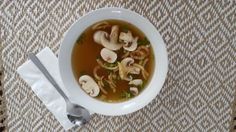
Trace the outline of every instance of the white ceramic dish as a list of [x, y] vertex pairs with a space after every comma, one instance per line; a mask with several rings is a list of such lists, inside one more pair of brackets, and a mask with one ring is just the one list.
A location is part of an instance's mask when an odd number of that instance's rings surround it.
[[[89, 110], [99, 114], [108, 115], [112, 116], [119, 115], [127, 114], [138, 110], [142, 108], [154, 99], [157, 95], [161, 89], [164, 83], [166, 76], [168, 68], [168, 64], [167, 53], [165, 45], [161, 36], [154, 26], [146, 19], [140, 15], [136, 13], [126, 9], [116, 8], [103, 8], [91, 12], [77, 20], [70, 28], [65, 34], [64, 38], [60, 47], [59, 60], [59, 64], [60, 72], [63, 82], [65, 86], [68, 90], [71, 96], [71, 100], [76, 103], [83, 106]], [[84, 30], [91, 25], [97, 22], [106, 19], [116, 19], [126, 21], [134, 25], [144, 32], [144, 33], [150, 41], [152, 45], [154, 51], [155, 61], [155, 66], [153, 75], [151, 81], [142, 93], [136, 97], [130, 100], [124, 102], [118, 103], [108, 103], [100, 101], [89, 96], [82, 90], [76, 80], [72, 71], [71, 60], [72, 50], [77, 39]]]

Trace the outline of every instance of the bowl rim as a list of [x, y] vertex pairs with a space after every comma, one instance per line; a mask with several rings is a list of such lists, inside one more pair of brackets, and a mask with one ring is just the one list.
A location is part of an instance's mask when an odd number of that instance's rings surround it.
[[[62, 81], [67, 90], [70, 95], [70, 100], [86, 108], [91, 111], [99, 114], [113, 116], [126, 114], [131, 113], [138, 110], [142, 108], [152, 101], [157, 95], [160, 91], [165, 81], [167, 75], [168, 67], [168, 60], [166, 46], [161, 36], [154, 25], [147, 19], [135, 12], [131, 11], [128, 9], [113, 7], [109, 7], [107, 8], [101, 8], [90, 12], [80, 18], [74, 22], [64, 35], [63, 40], [60, 46], [59, 55], [59, 68]], [[145, 89], [136, 97], [126, 101], [117, 103], [109, 103], [97, 100], [87, 95], [80, 87], [72, 71], [71, 60], [71, 56], [74, 45], [76, 40], [83, 31], [88, 27], [97, 22], [106, 19], [116, 19], [126, 21], [134, 25], [141, 30], [150, 41], [153, 48], [154, 56], [155, 60], [154, 62], [155, 64], [152, 77]]]

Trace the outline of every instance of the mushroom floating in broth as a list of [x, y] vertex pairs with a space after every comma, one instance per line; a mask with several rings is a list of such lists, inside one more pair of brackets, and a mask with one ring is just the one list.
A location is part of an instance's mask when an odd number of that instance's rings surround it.
[[106, 48], [104, 48], [100, 51], [102, 52], [100, 53], [103, 60], [109, 63], [114, 63], [115, 62], [117, 58], [117, 54], [114, 52]]
[[126, 32], [128, 33], [122, 32], [121, 31], [119, 38], [120, 42], [124, 43], [123, 44], [123, 48], [128, 51], [132, 51], [136, 50], [138, 44], [137, 43], [138, 37], [135, 37], [135, 39], [132, 35], [131, 31]]
[[109, 36], [108, 33], [104, 31], [98, 31], [94, 33], [94, 37], [93, 37], [95, 42], [101, 44], [106, 48], [112, 50], [119, 50], [122, 46], [122, 44], [120, 43], [118, 43], [119, 28], [118, 25], [115, 25], [111, 27], [111, 32]]
[[100, 90], [97, 84], [93, 79], [93, 78], [87, 75], [84, 75], [79, 78], [79, 82], [83, 90], [90, 95], [90, 96], [95, 97], [99, 94]]
[[135, 79], [129, 82], [130, 85], [141, 86], [143, 83], [142, 79]]
[[154, 66], [153, 52], [150, 43], [146, 37], [138, 28], [131, 24], [123, 21], [117, 20], [106, 20], [94, 24], [87, 29], [82, 33], [83, 37], [83, 41], [78, 40], [75, 45], [72, 56], [72, 65], [74, 73], [82, 89], [90, 96], [105, 102], [118, 102], [125, 101], [139, 95], [144, 89], [151, 78]]

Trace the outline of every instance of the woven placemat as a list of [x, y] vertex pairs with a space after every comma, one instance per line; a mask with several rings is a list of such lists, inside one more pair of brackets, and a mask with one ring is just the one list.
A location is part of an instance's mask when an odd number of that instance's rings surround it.
[[[3, 91], [2, 78], [3, 74], [2, 61], [2, 56], [0, 55], [0, 132], [1, 132], [5, 130], [5, 124], [6, 112], [5, 99], [3, 95]], [[2, 48], [2, 46], [0, 46], [0, 52], [1, 54]]]
[[229, 131], [232, 119], [233, 111], [232, 109], [235, 95], [236, 81], [236, 11], [235, 1], [221, 1], [217, 2], [205, 1], [157, 1], [125, 0], [121, 1], [115, 0], [103, 0], [75, 1], [63, 0], [65, 1], [51, 0], [46, 1], [42, 0], [13, 1], [5, 0], [0, 2], [1, 12], [0, 16], [1, 39], [4, 47], [3, 51], [4, 83], [4, 93], [6, 98], [7, 110], [7, 129], [10, 131], [63, 131], [63, 128], [32, 91], [28, 85], [22, 80], [16, 72], [17, 67], [21, 65], [27, 58], [27, 52], [37, 52], [48, 45], [57, 55], [63, 35], [71, 25], [74, 22], [83, 15], [91, 10], [108, 6], [123, 7], [137, 12], [144, 16], [152, 22], [163, 37], [167, 46], [169, 63], [168, 77], [159, 95], [148, 105], [144, 108], [134, 113], [128, 115], [117, 117], [109, 117], [98, 115], [94, 115], [90, 123], [80, 128], [73, 128], [74, 130], [97, 131], [206, 131]]

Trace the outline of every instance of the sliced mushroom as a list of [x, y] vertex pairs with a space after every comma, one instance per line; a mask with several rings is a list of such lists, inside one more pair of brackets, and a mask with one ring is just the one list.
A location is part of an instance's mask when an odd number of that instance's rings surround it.
[[106, 48], [103, 48], [100, 53], [103, 60], [109, 63], [114, 63], [115, 62], [117, 58], [117, 54], [114, 52]]
[[121, 62], [121, 64], [123, 64], [126, 69], [128, 73], [135, 74], [139, 74], [140, 72], [140, 68], [133, 66], [131, 65], [134, 63], [134, 59], [130, 57], [126, 57], [128, 58], [124, 58]]
[[132, 66], [130, 65], [134, 63], [134, 59], [130, 57], [126, 57], [128, 58], [124, 58], [121, 62], [121, 65], [122, 63], [125, 67], [130, 66]]
[[99, 44], [101, 44], [101, 40], [102, 36], [108, 36], [108, 33], [104, 31], [96, 31], [93, 36], [94, 41]]
[[115, 26], [112, 26], [110, 35], [108, 36], [109, 35], [105, 32], [104, 34], [104, 31], [99, 31], [95, 32], [93, 37], [95, 42], [101, 44], [106, 48], [112, 50], [119, 50], [122, 46], [122, 44], [118, 43], [119, 28], [118, 25], [113, 25]]
[[132, 41], [127, 43], [124, 45], [123, 46], [124, 49], [128, 51], [132, 51], [136, 50], [137, 46], [137, 43], [138, 37], [135, 37]]
[[135, 79], [129, 82], [130, 85], [141, 86], [143, 83], [142, 79]]
[[120, 41], [124, 43], [123, 48], [128, 51], [132, 51], [136, 50], [138, 44], [137, 43], [138, 37], [133, 37], [131, 32], [129, 30], [127, 33], [123, 32], [120, 33], [119, 40]]
[[141, 69], [139, 67], [135, 66], [133, 66], [134, 62], [134, 59], [133, 59], [129, 57], [126, 57], [128, 58], [124, 58], [121, 62], [118, 62], [119, 72], [120, 78], [123, 80], [130, 81], [132, 80], [132, 76], [128, 76], [128, 74], [140, 74]]
[[79, 83], [84, 91], [90, 95], [92, 97], [94, 97], [98, 96], [98, 95], [100, 91], [98, 84], [95, 82], [93, 78], [88, 75], [84, 75], [79, 78]]
[[119, 40], [126, 43], [129, 42], [131, 42], [133, 39], [132, 33], [129, 31], [127, 33], [123, 32], [120, 33]]
[[130, 91], [133, 95], [137, 96], [135, 95], [138, 95], [139, 92], [137, 87], [130, 87]]
[[140, 74], [141, 69], [137, 67], [133, 66], [127, 68], [129, 73], [132, 74], [136, 74], [136, 75]]
[[132, 80], [132, 76], [128, 76], [128, 74], [127, 70], [124, 66], [124, 65], [119, 62], [118, 63], [119, 71], [119, 75], [122, 80], [131, 81]]

